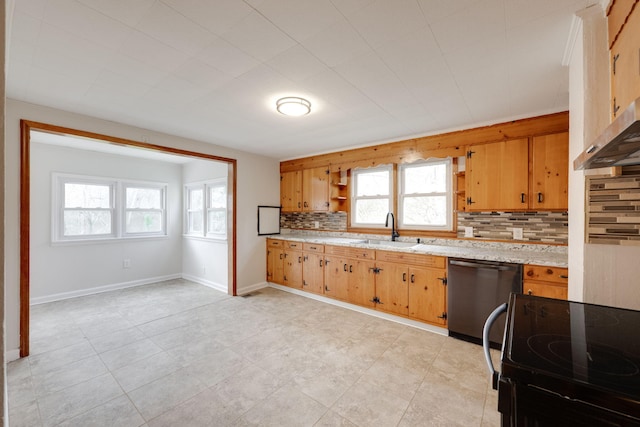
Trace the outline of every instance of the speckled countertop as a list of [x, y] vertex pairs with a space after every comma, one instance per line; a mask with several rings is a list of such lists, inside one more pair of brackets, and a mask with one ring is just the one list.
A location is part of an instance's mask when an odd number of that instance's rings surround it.
[[[419, 245], [416, 238], [399, 238], [400, 244], [404, 247], [392, 246], [389, 236], [376, 236], [341, 233], [312, 233], [284, 233], [268, 237], [275, 239], [299, 241], [313, 243], [366, 248], [371, 249], [416, 253], [471, 259], [560, 267], [568, 267], [568, 261], [567, 246], [537, 244], [490, 242], [478, 240], [473, 240], [429, 238], [421, 238]], [[375, 240], [375, 243], [367, 243], [371, 239]]]

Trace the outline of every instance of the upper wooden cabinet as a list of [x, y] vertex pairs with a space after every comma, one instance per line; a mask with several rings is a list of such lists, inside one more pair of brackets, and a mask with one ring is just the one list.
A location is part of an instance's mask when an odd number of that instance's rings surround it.
[[530, 139], [522, 139], [470, 146], [468, 150], [465, 183], [466, 181], [466, 211], [552, 210], [568, 210], [568, 132], [554, 134], [534, 137]]
[[608, 10], [609, 45], [610, 47], [612, 120], [628, 106], [631, 102], [640, 97], [640, 30], [640, 0], [614, 0]]
[[282, 211], [285, 212], [294, 212], [302, 210], [302, 171], [294, 171], [292, 172], [285, 172], [281, 173], [280, 192]]
[[302, 211], [317, 212], [324, 212], [329, 211], [329, 171], [327, 167], [319, 167], [317, 168], [305, 169], [301, 171], [282, 172], [280, 189], [282, 212], [298, 212]]
[[519, 139], [471, 146], [467, 152], [466, 175], [466, 198], [468, 211], [519, 210], [528, 209], [528, 139]]
[[568, 132], [532, 138], [532, 167], [531, 192], [530, 205], [533, 210], [568, 210], [568, 157], [569, 153]]

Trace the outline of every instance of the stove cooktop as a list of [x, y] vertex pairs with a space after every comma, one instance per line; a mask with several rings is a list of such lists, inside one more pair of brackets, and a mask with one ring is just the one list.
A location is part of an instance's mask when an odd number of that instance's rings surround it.
[[503, 352], [503, 366], [509, 365], [524, 369], [538, 376], [547, 375], [571, 384], [593, 387], [608, 393], [627, 396], [640, 402], [640, 311], [630, 310], [523, 295], [511, 294], [507, 330]]

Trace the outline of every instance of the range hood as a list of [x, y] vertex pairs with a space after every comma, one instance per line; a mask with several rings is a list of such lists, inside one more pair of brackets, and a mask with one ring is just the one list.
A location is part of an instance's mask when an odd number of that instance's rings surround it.
[[638, 98], [611, 123], [593, 143], [573, 161], [574, 170], [603, 168], [608, 167], [640, 164], [640, 98]]

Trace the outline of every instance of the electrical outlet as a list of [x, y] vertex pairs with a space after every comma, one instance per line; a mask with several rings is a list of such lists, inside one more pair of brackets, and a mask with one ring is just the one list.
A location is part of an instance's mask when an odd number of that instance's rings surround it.
[[123, 268], [127, 269], [131, 267], [131, 260], [129, 258], [125, 258], [124, 260], [123, 258]]
[[523, 228], [513, 228], [513, 239], [518, 240], [522, 240], [523, 238]]
[[316, 229], [319, 228], [319, 221], [314, 221], [314, 226]]
[[474, 232], [473, 227], [469, 227], [467, 226], [465, 227], [464, 228], [464, 237], [474, 237]]

